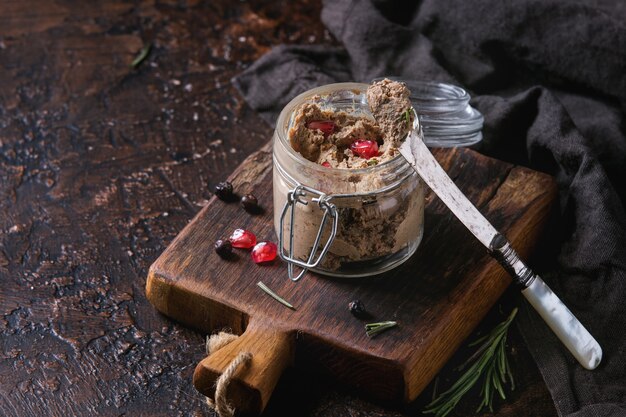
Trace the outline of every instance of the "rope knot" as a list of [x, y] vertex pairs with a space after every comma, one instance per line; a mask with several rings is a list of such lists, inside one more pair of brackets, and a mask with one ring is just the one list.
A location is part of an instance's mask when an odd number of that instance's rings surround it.
[[[219, 417], [234, 417], [235, 409], [228, 403], [226, 395], [228, 387], [238, 369], [245, 367], [249, 364], [252, 358], [252, 354], [248, 352], [240, 352], [230, 363], [216, 382], [215, 399], [214, 401], [207, 397], [206, 400], [208, 405], [216, 411]], [[236, 340], [238, 336], [225, 331], [221, 331], [206, 338], [206, 350], [209, 355], [213, 353]]]

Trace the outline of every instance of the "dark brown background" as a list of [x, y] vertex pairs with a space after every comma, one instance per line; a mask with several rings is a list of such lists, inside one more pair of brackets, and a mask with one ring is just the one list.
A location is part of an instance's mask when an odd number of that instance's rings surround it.
[[[209, 198], [212, 186], [230, 173], [248, 155], [270, 139], [271, 129], [244, 104], [229, 79], [278, 43], [334, 43], [319, 21], [319, 2], [243, 2], [227, 1], [195, 2], [68, 2], [42, 0], [26, 2], [0, 2], [0, 315], [0, 416], [63, 415], [208, 415], [212, 414], [190, 382], [195, 364], [204, 357], [203, 335], [185, 328], [158, 314], [145, 298], [144, 289], [148, 266]], [[292, 370], [283, 377], [265, 414], [269, 415], [336, 416], [417, 416], [432, 394], [432, 386], [413, 404], [400, 410], [374, 404], [316, 376]], [[517, 388], [505, 402], [497, 401], [497, 416], [556, 416], [550, 397], [516, 329], [512, 330], [510, 348]], [[482, 326], [487, 329], [518, 301], [513, 290], [493, 311]], [[129, 64], [145, 43], [153, 43], [151, 55], [137, 70], [130, 69]], [[438, 385], [444, 388], [455, 375], [451, 369], [468, 355], [461, 351], [444, 371]], [[456, 415], [472, 415], [479, 402], [474, 395], [462, 402]]]

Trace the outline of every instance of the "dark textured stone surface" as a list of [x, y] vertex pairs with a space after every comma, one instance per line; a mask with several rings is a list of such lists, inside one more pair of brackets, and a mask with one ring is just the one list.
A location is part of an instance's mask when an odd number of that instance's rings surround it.
[[[204, 415], [210, 412], [190, 383], [193, 369], [204, 354], [203, 336], [160, 316], [144, 297], [144, 285], [149, 265], [210, 197], [214, 187], [248, 155], [270, 139], [271, 131], [244, 103], [228, 80], [277, 43], [334, 43], [318, 20], [320, 5], [314, 1], [297, 2], [121, 2], [34, 1], [0, 3], [0, 297], [0, 414], [5, 416], [76, 415]], [[267, 411], [267, 415], [354, 416], [418, 415], [427, 397], [399, 412], [372, 404], [317, 377], [293, 371], [284, 376]], [[555, 415], [550, 399], [529, 356], [515, 332], [511, 343], [518, 386], [510, 401], [498, 406], [498, 416]], [[153, 44], [150, 55], [136, 70], [128, 66], [146, 43]], [[463, 405], [458, 415], [472, 414], [478, 402], [474, 398]]]

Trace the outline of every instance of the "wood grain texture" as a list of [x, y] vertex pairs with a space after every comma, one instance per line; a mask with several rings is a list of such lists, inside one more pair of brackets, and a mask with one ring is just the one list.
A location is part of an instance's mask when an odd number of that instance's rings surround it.
[[[274, 240], [271, 176], [271, 149], [267, 146], [242, 163], [231, 178], [234, 189], [242, 194], [253, 190], [264, 210], [263, 215], [251, 216], [239, 207], [214, 198], [179, 235], [151, 267], [147, 285], [147, 297], [160, 310], [176, 319], [210, 332], [221, 326], [233, 328], [250, 320], [274, 331], [297, 332], [296, 357], [304, 358], [345, 384], [355, 386], [374, 399], [411, 402], [418, 396], [509, 285], [510, 278], [471, 235], [431, 193], [428, 198], [424, 239], [416, 255], [399, 268], [370, 279], [332, 279], [310, 274], [295, 284], [286, 278], [286, 265], [278, 261], [270, 266], [255, 266], [246, 251], [237, 251], [237, 260], [222, 260], [212, 249], [215, 240], [230, 236], [235, 228], [245, 228], [254, 232], [259, 240]], [[555, 183], [549, 176], [481, 156], [472, 150], [437, 150], [435, 154], [460, 188], [498, 229], [507, 235], [522, 256], [527, 256], [541, 233], [556, 195]], [[397, 320], [401, 326], [376, 338], [368, 338], [363, 330], [363, 322], [353, 318], [346, 307], [351, 299], [361, 299], [374, 315], [373, 320]], [[238, 353], [237, 349], [231, 349], [213, 362], [209, 357], [198, 366], [194, 380], [198, 388], [207, 394], [219, 373]], [[260, 279], [297, 307], [291, 311], [262, 293], [255, 285]], [[247, 373], [238, 380], [241, 384], [259, 390], [275, 383]], [[239, 389], [236, 397], [240, 408], [261, 411], [256, 394], [242, 400]], [[254, 341], [246, 329], [241, 337], [250, 343]], [[189, 316], [205, 317], [207, 321], [189, 320]], [[276, 361], [276, 366], [284, 369], [285, 361]], [[246, 343], [240, 343], [239, 350], [249, 349]], [[258, 325], [251, 330], [258, 336]], [[259, 367], [266, 365], [261, 357]]]
[[[194, 366], [205, 357], [204, 335], [160, 315], [144, 296], [148, 267], [211, 197], [210, 189], [271, 137], [271, 130], [245, 103], [228, 81], [273, 46], [284, 43], [336, 45], [319, 21], [320, 1], [308, 1], [119, 1], [0, 1], [0, 416], [214, 416], [191, 383]], [[418, 416], [432, 393], [432, 385], [406, 409], [385, 408], [306, 368], [309, 361], [301, 355], [296, 360], [297, 372], [288, 368], [264, 413], [269, 416]], [[496, 407], [497, 416], [556, 416], [550, 396], [518, 332], [512, 328], [510, 348], [518, 388]], [[470, 354], [463, 350], [454, 356], [439, 376], [441, 387], [455, 377], [453, 369]], [[128, 66], [145, 43], [153, 43], [151, 54], [135, 71]], [[459, 405], [457, 415], [472, 415], [479, 402], [473, 393]], [[501, 317], [498, 304], [480, 325], [484, 331]], [[239, 320], [230, 320], [234, 332], [243, 332], [248, 320], [242, 314]], [[191, 317], [200, 324], [232, 314], [227, 308], [215, 317]], [[519, 299], [512, 295], [500, 303], [506, 311]]]

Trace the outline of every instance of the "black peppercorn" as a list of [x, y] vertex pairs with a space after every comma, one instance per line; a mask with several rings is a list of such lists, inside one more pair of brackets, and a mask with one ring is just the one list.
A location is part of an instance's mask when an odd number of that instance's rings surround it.
[[215, 188], [215, 195], [219, 198], [224, 201], [232, 201], [234, 197], [233, 191], [233, 187], [231, 183], [227, 181], [225, 181], [217, 184]]
[[257, 199], [254, 195], [250, 194], [246, 194], [248, 195], [244, 195], [241, 199], [241, 204], [243, 208], [247, 211], [251, 213], [258, 213], [260, 208], [259, 208]]
[[349, 303], [349, 310], [355, 317], [360, 318], [364, 318], [369, 317], [369, 315], [365, 309], [365, 307], [363, 303], [359, 300], [354, 300]]
[[221, 239], [216, 241], [214, 246], [215, 248], [215, 252], [221, 257], [225, 259], [232, 255], [232, 245], [230, 241], [226, 239], [224, 240]]

